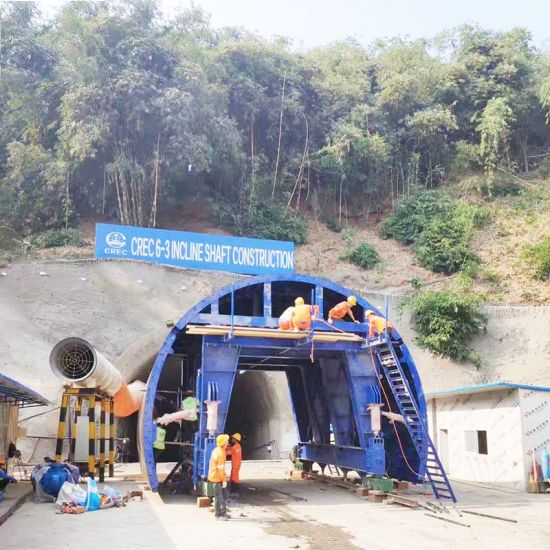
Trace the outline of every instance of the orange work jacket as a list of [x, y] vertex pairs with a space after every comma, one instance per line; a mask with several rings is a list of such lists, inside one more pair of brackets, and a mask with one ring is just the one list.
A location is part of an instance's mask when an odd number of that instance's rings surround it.
[[313, 314], [317, 315], [319, 311], [319, 305], [312, 306], [307, 304], [295, 306], [291, 321], [291, 324], [294, 328], [298, 328], [300, 330], [306, 330], [310, 327], [312, 319]]
[[[383, 317], [375, 316], [369, 319], [369, 338], [374, 337], [375, 333], [380, 334], [384, 332], [386, 328], [386, 321]], [[391, 331], [393, 327], [391, 321], [387, 323], [388, 331]]]
[[225, 470], [226, 458], [225, 450], [220, 447], [216, 447], [212, 452], [209, 464], [208, 481], [218, 483], [226, 481], [226, 474]]
[[335, 306], [329, 311], [329, 318], [338, 319], [343, 319], [347, 315], [351, 314], [351, 308], [347, 301], [344, 301], [339, 303]]
[[242, 461], [242, 449], [240, 443], [236, 442], [232, 447], [227, 446], [226, 452], [228, 456], [231, 456], [231, 476], [230, 478], [233, 483], [240, 483], [239, 473]]

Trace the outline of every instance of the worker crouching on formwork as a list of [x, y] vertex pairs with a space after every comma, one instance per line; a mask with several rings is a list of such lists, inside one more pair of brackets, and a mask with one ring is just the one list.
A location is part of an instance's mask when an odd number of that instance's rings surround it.
[[291, 330], [296, 332], [310, 330], [311, 324], [319, 314], [319, 306], [306, 304], [301, 296], [295, 299], [295, 306], [287, 308], [283, 313], [279, 319], [279, 327], [283, 330]]
[[237, 497], [239, 493], [240, 479], [240, 469], [242, 461], [242, 450], [240, 442], [242, 438], [240, 433], [235, 433], [230, 437], [229, 444], [226, 450], [226, 455], [231, 457], [231, 471], [229, 489], [229, 496], [233, 497]]
[[328, 323], [333, 324], [334, 320], [342, 320], [348, 315], [354, 323], [358, 323], [361, 321], [356, 320], [353, 313], [352, 308], [356, 306], [357, 301], [355, 296], [350, 296], [344, 301], [339, 303], [330, 310], [328, 316]]
[[216, 518], [225, 519], [230, 519], [230, 515], [228, 514], [225, 500], [224, 491], [227, 486], [227, 480], [225, 468], [226, 462], [226, 451], [230, 437], [226, 434], [222, 434], [217, 437], [216, 442], [217, 446], [212, 452], [209, 464], [208, 481], [214, 486], [214, 509]]

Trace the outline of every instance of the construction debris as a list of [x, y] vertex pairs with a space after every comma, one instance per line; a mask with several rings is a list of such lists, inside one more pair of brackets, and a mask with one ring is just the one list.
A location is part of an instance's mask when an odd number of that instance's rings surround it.
[[518, 523], [517, 520], [512, 519], [479, 512], [467, 510], [465, 510], [463, 508], [462, 512], [467, 514], [476, 515], [478, 516], [490, 518], [513, 523]]
[[387, 502], [393, 504], [397, 504], [408, 507], [413, 508], [418, 508], [421, 504], [415, 499], [410, 497], [406, 497], [402, 495], [393, 494], [388, 496]]
[[436, 515], [432, 513], [425, 513], [426, 516], [441, 520], [458, 525], [470, 528], [470, 525], [448, 518]]
[[386, 499], [387, 495], [388, 494], [383, 491], [375, 490], [369, 490], [368, 495], [368, 500], [371, 502], [375, 502], [377, 503], [382, 502]]

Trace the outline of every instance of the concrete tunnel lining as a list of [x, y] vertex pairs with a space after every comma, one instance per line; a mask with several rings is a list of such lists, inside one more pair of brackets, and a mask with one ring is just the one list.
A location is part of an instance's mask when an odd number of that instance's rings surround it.
[[[201, 312], [210, 312], [214, 303], [216, 310], [222, 299], [227, 295], [253, 285], [262, 285], [266, 283], [295, 283], [306, 286], [321, 287], [340, 296], [351, 295], [352, 291], [326, 280], [308, 276], [295, 274], [282, 276], [264, 276], [238, 281], [219, 290], [210, 296], [203, 299], [185, 313], [172, 329], [166, 338], [155, 360], [149, 376], [144, 404], [141, 410], [138, 426], [140, 449], [140, 460], [143, 472], [149, 480], [150, 485], [153, 490], [158, 489], [158, 480], [153, 458], [152, 445], [154, 438], [153, 422], [152, 424], [155, 395], [159, 386], [159, 382], [167, 361], [174, 352], [174, 348], [179, 335], [184, 334], [187, 324], [197, 321]], [[402, 346], [408, 368], [408, 378], [417, 399], [421, 415], [425, 418], [426, 414], [426, 406], [418, 373], [406, 346]], [[357, 304], [363, 310], [370, 309], [377, 311], [375, 307], [358, 295]], [[231, 424], [227, 424], [227, 428], [231, 428]]]

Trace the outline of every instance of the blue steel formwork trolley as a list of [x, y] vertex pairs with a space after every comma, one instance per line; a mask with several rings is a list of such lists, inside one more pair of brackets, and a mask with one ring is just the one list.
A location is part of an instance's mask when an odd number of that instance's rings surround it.
[[[354, 470], [362, 476], [387, 474], [393, 478], [419, 483], [427, 477], [437, 498], [456, 502], [455, 496], [428, 433], [426, 404], [419, 375], [407, 348], [394, 328], [393, 341], [385, 334], [372, 343], [366, 340], [367, 324], [336, 321], [332, 327], [319, 320], [314, 321], [310, 333], [300, 335], [275, 332], [280, 314], [300, 296], [318, 306], [322, 317], [327, 318], [328, 310], [354, 292], [329, 281], [305, 275], [294, 274], [281, 276], [261, 276], [244, 279], [222, 289], [196, 304], [171, 329], [153, 365], [139, 422], [139, 433], [143, 446], [141, 466], [153, 491], [159, 487], [153, 455], [153, 410], [159, 379], [170, 357], [193, 345], [195, 350], [193, 365], [197, 399], [200, 404], [199, 425], [194, 437], [193, 480], [195, 484], [207, 476], [209, 457], [217, 435], [224, 432], [236, 373], [240, 371], [281, 371], [286, 373], [298, 439], [298, 455], [301, 460], [339, 467], [344, 472]], [[216, 430], [212, 433], [207, 432], [206, 401], [219, 401]], [[393, 422], [382, 416], [381, 426], [372, 426], [373, 411], [375, 407], [401, 415], [402, 422]], [[378, 309], [357, 295], [356, 318], [364, 319], [364, 311]], [[343, 332], [349, 336], [339, 339], [322, 336]]]

